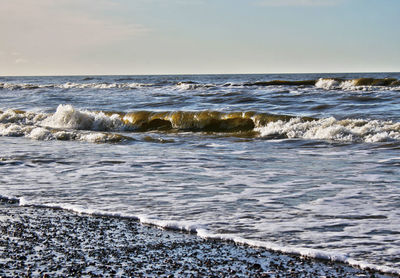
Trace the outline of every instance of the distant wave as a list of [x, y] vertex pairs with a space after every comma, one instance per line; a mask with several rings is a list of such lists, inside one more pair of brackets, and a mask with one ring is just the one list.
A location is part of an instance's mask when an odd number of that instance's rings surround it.
[[244, 83], [243, 86], [313, 86], [316, 84], [316, 80], [300, 80], [296, 81], [278, 80], [273, 80], [271, 81], [260, 81], [249, 83]]
[[[237, 83], [211, 84], [207, 83], [200, 83], [192, 81], [167, 82], [154, 84], [150, 83], [139, 83], [131, 82], [121, 83], [117, 82], [113, 83], [81, 83], [69, 82], [58, 84], [41, 84], [19, 83], [12, 83], [10, 82], [0, 83], [0, 89], [11, 90], [23, 90], [46, 89], [52, 89], [56, 88], [63, 89], [136, 89], [150, 87], [169, 87], [170, 89], [185, 90], [194, 90], [211, 88], [216, 87], [251, 87], [256, 86], [261, 87], [284, 86], [308, 86], [328, 90], [338, 89], [349, 90], [355, 90], [373, 88], [395, 88], [400, 90], [400, 80], [393, 78], [385, 78], [381, 79], [371, 78], [345, 79], [335, 78], [321, 78], [314, 80], [281, 80], [261, 81]], [[117, 79], [121, 81], [128, 81], [128, 79]]]
[[315, 86], [319, 88], [327, 89], [340, 88], [346, 88], [366, 86], [370, 86], [393, 87], [400, 86], [400, 80], [393, 78], [386, 78], [382, 79], [368, 78], [348, 79], [329, 78], [320, 78], [316, 80], [301, 80], [295, 81], [281, 80], [263, 81], [259, 81], [251, 83], [244, 83], [243, 86]]
[[191, 81], [181, 81], [183, 82], [179, 82], [175, 85], [178, 89], [187, 90], [192, 90], [202, 88], [207, 88], [216, 87], [219, 85], [213, 84], [207, 84], [199, 83]]
[[331, 78], [319, 78], [315, 84], [316, 87], [324, 89], [342, 89], [349, 90], [364, 89], [370, 87], [389, 87], [391, 88], [396, 87], [400, 87], [400, 81], [394, 78], [390, 78], [380, 79], [369, 78], [349, 79], [350, 80]]
[[[69, 82], [58, 84], [43, 84], [21, 83], [9, 83], [11, 82], [0, 83], [0, 89], [13, 90], [24, 90], [47, 89], [112, 89], [134, 89], [150, 87], [160, 87], [165, 86], [173, 88], [180, 90], [192, 90], [202, 88], [216, 87], [216, 84], [204, 84], [198, 83], [191, 81], [181, 81], [176, 83], [154, 83], [156, 84], [148, 83], [138, 83], [134, 82], [122, 83], [85, 83]], [[130, 79], [117, 79], [121, 81], [126, 81]], [[84, 80], [92, 80], [92, 78]]]
[[215, 111], [176, 111], [154, 112], [150, 111], [118, 112], [79, 110], [70, 105], [59, 105], [55, 113], [38, 113], [15, 110], [10, 109], [0, 113], [0, 136], [18, 136], [41, 140], [76, 140], [94, 142], [120, 142], [133, 139], [115, 132], [143, 132], [152, 131], [175, 132], [202, 132], [223, 133], [234, 136], [242, 136], [254, 138], [277, 139], [294, 138], [314, 140], [328, 140], [350, 142], [375, 142], [400, 141], [400, 122], [362, 119], [349, 119], [339, 120], [332, 117], [319, 119], [308, 117], [299, 117], [288, 115], [278, 115], [248, 111], [227, 113]]
[[52, 89], [56, 88], [63, 89], [88, 89], [86, 88], [93, 89], [122, 89], [120, 88], [129, 89], [134, 89], [153, 86], [156, 84], [134, 83], [82, 83], [68, 82], [60, 84], [40, 84], [18, 83], [11, 83], [7, 82], [5, 83], [0, 83], [0, 89], [15, 90], [22, 90], [45, 89]]

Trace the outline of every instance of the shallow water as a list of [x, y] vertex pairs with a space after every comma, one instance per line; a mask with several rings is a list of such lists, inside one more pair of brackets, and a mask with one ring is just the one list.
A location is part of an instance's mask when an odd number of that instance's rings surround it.
[[[22, 204], [56, 206], [80, 211], [137, 217], [144, 222], [198, 232], [200, 236], [227, 238], [289, 252], [294, 252], [362, 265], [371, 264], [383, 270], [400, 273], [400, 120], [399, 85], [395, 82], [381, 86], [383, 78], [400, 79], [400, 74], [379, 73], [375, 74], [249, 75], [45, 77], [4, 77], [0, 78], [0, 163], [0, 195], [20, 199]], [[357, 85], [358, 78], [374, 78], [369, 84]], [[304, 79], [314, 81], [305, 85]]]

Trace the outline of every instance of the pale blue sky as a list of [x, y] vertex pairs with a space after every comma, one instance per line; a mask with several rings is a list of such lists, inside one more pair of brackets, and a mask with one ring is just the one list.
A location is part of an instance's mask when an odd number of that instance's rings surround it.
[[394, 0], [34, 0], [1, 0], [0, 11], [0, 75], [127, 74], [243, 73], [329, 72], [400, 71], [400, 0]]

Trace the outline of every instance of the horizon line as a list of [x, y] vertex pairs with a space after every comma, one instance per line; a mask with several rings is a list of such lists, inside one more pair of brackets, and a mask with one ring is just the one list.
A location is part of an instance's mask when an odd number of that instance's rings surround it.
[[301, 75], [312, 74], [361, 74], [366, 73], [364, 74], [381, 73], [400, 73], [400, 71], [353, 71], [355, 72], [347, 71], [333, 71], [331, 72], [268, 72], [240, 73], [155, 73], [145, 74], [147, 73], [139, 74], [126, 73], [118, 74], [92, 74], [88, 73], [82, 74], [56, 74], [52, 75], [48, 74], [9, 75], [0, 75], [0, 77], [63, 77], [86, 76], [175, 76], [198, 75], [290, 75], [297, 74]]

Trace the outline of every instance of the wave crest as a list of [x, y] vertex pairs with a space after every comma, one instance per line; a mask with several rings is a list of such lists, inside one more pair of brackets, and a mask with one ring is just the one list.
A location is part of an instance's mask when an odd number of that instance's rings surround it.
[[110, 116], [105, 115], [103, 112], [99, 112], [81, 111], [76, 109], [71, 105], [59, 105], [55, 113], [51, 115], [42, 121], [41, 125], [53, 128], [66, 128], [82, 130], [87, 130], [114, 131], [123, 129], [123, 123], [120, 118], [118, 114], [114, 114]]
[[318, 88], [326, 89], [327, 90], [336, 89], [353, 90], [368, 89], [376, 87], [400, 87], [400, 81], [394, 78], [390, 78], [378, 79], [370, 78], [348, 79], [350, 80], [331, 78], [321, 78], [316, 81], [315, 86]]
[[298, 117], [285, 122], [283, 121], [272, 122], [262, 127], [256, 128], [262, 137], [296, 138], [318, 140], [326, 140], [350, 142], [366, 142], [370, 143], [374, 142], [395, 141], [400, 140], [400, 123], [389, 121], [370, 120], [354, 119], [338, 120], [333, 117], [310, 121], [301, 121]]

